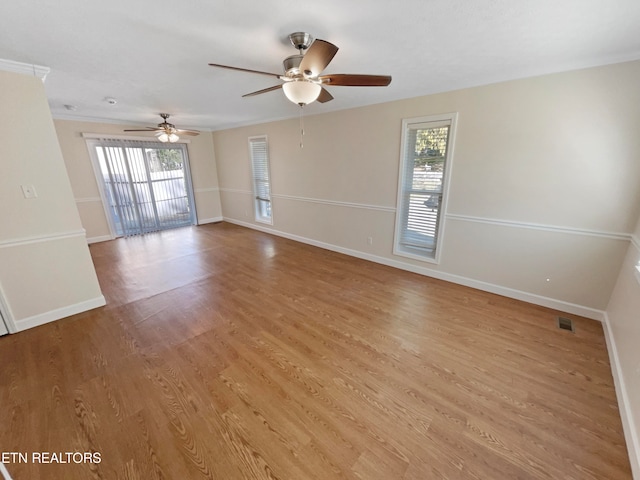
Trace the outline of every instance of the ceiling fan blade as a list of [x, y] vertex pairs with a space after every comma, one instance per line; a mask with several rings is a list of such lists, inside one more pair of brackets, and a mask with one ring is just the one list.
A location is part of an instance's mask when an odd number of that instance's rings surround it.
[[191, 130], [184, 130], [178, 129], [177, 132], [178, 134], [183, 135], [188, 135], [195, 136], [199, 135], [200, 132], [199, 131]]
[[316, 39], [307, 50], [302, 59], [299, 66], [300, 71], [308, 75], [310, 71], [312, 76], [317, 76], [324, 70], [334, 57], [338, 50], [338, 47], [324, 40]]
[[257, 91], [246, 94], [241, 97], [245, 98], [244, 97], [254, 96], [272, 91], [277, 90], [282, 88], [282, 85], [276, 85], [278, 86], [274, 86]]
[[143, 129], [126, 129], [123, 131], [128, 132], [147, 132], [160, 131], [161, 129], [149, 127], [147, 127]]
[[319, 77], [323, 84], [333, 86], [386, 86], [391, 83], [392, 77], [383, 75], [370, 75], [348, 74], [331, 74]]
[[333, 100], [334, 97], [324, 88], [323, 87], [318, 98], [317, 99], [318, 102], [323, 103]]
[[259, 74], [271, 76], [275, 77], [280, 78], [281, 75], [279, 74], [272, 73], [255, 70], [242, 68], [219, 64], [209, 63], [208, 65], [210, 66], [240, 71]]

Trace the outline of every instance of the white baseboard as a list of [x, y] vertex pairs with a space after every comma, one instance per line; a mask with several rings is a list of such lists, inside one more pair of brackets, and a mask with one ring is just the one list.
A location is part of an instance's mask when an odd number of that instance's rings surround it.
[[391, 259], [331, 244], [284, 232], [264, 226], [241, 221], [232, 218], [224, 217], [224, 221], [286, 238], [340, 253], [407, 271], [443, 280], [530, 303], [592, 319], [603, 322], [604, 318], [604, 312], [600, 310], [514, 289], [432, 269], [407, 263], [400, 260]]
[[[96, 243], [113, 240], [117, 238], [110, 235], [105, 235], [101, 236], [87, 238], [87, 243], [89, 244]], [[223, 221], [223, 217], [219, 216], [220, 217], [215, 217], [203, 219], [199, 219], [197, 225], [201, 225], [210, 223], [214, 223]]]
[[18, 332], [54, 321], [70, 316], [103, 306], [107, 303], [103, 295], [100, 296], [92, 299], [46, 312], [22, 319], [14, 320], [14, 323]]
[[210, 223], [214, 223], [223, 221], [223, 217], [221, 216], [217, 217], [215, 217], [203, 219], [199, 219], [198, 221], [198, 225], [201, 225]]
[[113, 240], [115, 238], [110, 235], [102, 235], [104, 236], [100, 236], [87, 238], [87, 243], [89, 244], [96, 243]]
[[609, 319], [605, 312], [603, 326], [610, 362], [621, 419], [632, 471], [633, 479], [640, 480], [640, 442], [639, 433], [635, 428], [634, 416], [621, 367], [617, 347]]

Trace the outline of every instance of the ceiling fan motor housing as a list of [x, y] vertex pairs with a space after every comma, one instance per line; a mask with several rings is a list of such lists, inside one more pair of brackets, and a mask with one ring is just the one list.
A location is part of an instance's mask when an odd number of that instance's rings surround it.
[[293, 55], [288, 57], [283, 61], [283, 65], [285, 73], [285, 75], [290, 76], [294, 76], [300, 74], [299, 66], [304, 56], [302, 55]]
[[312, 43], [314, 39], [311, 35], [305, 32], [295, 32], [291, 34], [290, 33], [289, 38], [291, 43], [294, 47], [300, 51], [308, 49]]

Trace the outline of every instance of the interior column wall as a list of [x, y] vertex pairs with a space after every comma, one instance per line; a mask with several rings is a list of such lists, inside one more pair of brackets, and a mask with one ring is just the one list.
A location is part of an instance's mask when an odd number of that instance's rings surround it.
[[[0, 129], [3, 133], [3, 140], [0, 144], [0, 160], [3, 164], [0, 181], [0, 289], [7, 321], [13, 330], [24, 329], [102, 305], [104, 301], [86, 242], [85, 234], [72, 194], [42, 82], [39, 78], [17, 73], [0, 71], [0, 105], [4, 114], [0, 117]], [[25, 198], [23, 186], [36, 194], [31, 198]]]

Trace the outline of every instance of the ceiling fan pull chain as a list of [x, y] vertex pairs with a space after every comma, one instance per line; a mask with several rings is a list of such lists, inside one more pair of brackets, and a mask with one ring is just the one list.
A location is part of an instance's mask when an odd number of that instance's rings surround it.
[[300, 104], [299, 122], [300, 124], [300, 148], [303, 148], [304, 125], [303, 114], [303, 104]]

